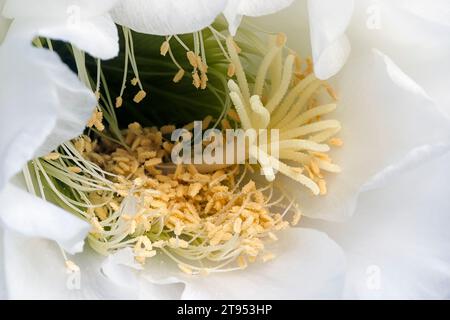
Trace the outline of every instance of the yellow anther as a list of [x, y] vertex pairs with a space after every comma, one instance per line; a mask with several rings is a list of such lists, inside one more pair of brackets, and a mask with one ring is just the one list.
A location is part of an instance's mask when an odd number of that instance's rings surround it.
[[256, 186], [254, 181], [252, 180], [250, 180], [242, 189], [242, 193], [246, 194], [251, 192], [255, 190], [256, 190]]
[[183, 69], [179, 69], [179, 70], [175, 75], [173, 79], [174, 84], [175, 83], [177, 83], [184, 77], [185, 71]]
[[123, 104], [123, 98], [121, 97], [117, 97], [116, 99], [115, 106], [116, 108], [120, 108]]
[[197, 89], [200, 88], [201, 84], [201, 80], [199, 76], [197, 71], [196, 71], [192, 74], [193, 78], [193, 84]]
[[201, 82], [200, 87], [202, 90], [206, 89], [208, 80], [208, 78], [206, 74], [207, 73], [201, 73], [201, 80], [200, 78]]
[[188, 191], [188, 195], [193, 198], [194, 197], [199, 193], [202, 187], [203, 187], [201, 183], [194, 183], [190, 185]]
[[73, 166], [71, 166], [67, 168], [70, 172], [78, 174], [82, 172], [82, 169], [79, 167]]
[[160, 132], [164, 135], [170, 134], [177, 128], [173, 125], [165, 125], [160, 128]]
[[189, 51], [186, 53], [187, 57], [187, 58], [192, 67], [194, 67], [194, 69], [198, 68], [197, 56], [193, 51]]
[[166, 55], [170, 48], [170, 45], [168, 41], [164, 41], [161, 46], [160, 49], [160, 53], [162, 56], [166, 56]]
[[51, 153], [47, 154], [49, 155], [44, 156], [44, 159], [49, 161], [53, 160], [57, 160], [59, 159], [61, 155], [57, 152], [53, 152]]
[[233, 227], [233, 231], [237, 234], [239, 234], [241, 231], [242, 224], [242, 220], [241, 218], [237, 218], [234, 223]]
[[135, 96], [133, 100], [135, 103], [139, 103], [145, 98], [147, 94], [144, 90], [140, 90]]
[[322, 195], [326, 195], [327, 193], [327, 188], [326, 181], [322, 179], [321, 178], [318, 182], [318, 185], [320, 190], [320, 194]]
[[135, 77], [129, 82], [134, 86], [135, 86], [139, 83], [139, 79]]

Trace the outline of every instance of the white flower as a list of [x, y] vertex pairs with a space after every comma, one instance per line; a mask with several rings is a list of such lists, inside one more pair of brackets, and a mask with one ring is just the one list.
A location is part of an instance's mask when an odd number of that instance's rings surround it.
[[179, 1], [171, 0], [162, 1], [158, 0], [125, 0], [120, 2], [113, 11], [113, 15], [116, 22], [121, 25], [128, 27], [136, 31], [149, 34], [166, 35], [189, 33], [203, 29], [212, 23], [219, 14], [223, 12], [229, 24], [230, 33], [235, 34], [243, 16], [258, 16], [270, 14], [289, 6], [294, 0], [217, 0], [213, 1], [203, 0], [183, 0]]
[[[449, 181], [445, 175], [433, 177], [441, 182], [435, 185], [429, 178], [429, 168], [425, 167], [414, 176], [400, 180], [390, 187], [364, 194], [355, 218], [337, 226], [333, 223], [308, 220], [305, 225], [314, 229], [297, 228], [285, 232], [272, 250], [278, 254], [277, 259], [266, 264], [254, 265], [243, 271], [210, 275], [206, 277], [182, 275], [176, 267], [162, 258], [149, 261], [149, 266], [144, 271], [135, 265], [130, 251], [120, 251], [104, 260], [88, 251], [72, 257], [84, 274], [80, 290], [71, 290], [67, 285], [67, 273], [52, 242], [29, 237], [43, 237], [42, 233], [26, 232], [26, 237], [9, 230], [4, 235], [4, 256], [6, 287], [9, 297], [70, 298], [275, 298], [406, 297], [444, 297], [446, 285], [431, 292], [415, 291], [417, 287], [409, 284], [415, 280], [416, 271], [422, 274], [420, 286], [427, 289], [435, 281], [448, 280], [448, 237], [444, 234], [449, 221], [444, 215], [450, 207], [442, 201], [443, 192]], [[437, 106], [443, 107], [448, 99], [441, 91], [436, 95], [422, 88], [431, 84], [418, 73], [418, 80], [408, 75], [416, 69], [411, 58], [410, 72], [404, 73], [387, 53], [391, 47], [382, 34], [376, 42], [365, 42], [369, 31], [361, 32], [361, 20], [365, 25], [366, 8], [354, 9], [350, 1], [313, 0], [310, 4], [311, 43], [318, 77], [328, 78], [345, 66], [332, 81], [341, 97], [335, 117], [343, 124], [342, 136], [345, 146], [332, 156], [344, 172], [330, 180], [328, 196], [319, 199], [297, 191], [298, 185], [287, 179], [285, 183], [301, 201], [306, 216], [328, 220], [342, 220], [351, 216], [356, 208], [358, 195], [363, 191], [381, 185], [396, 173], [448, 150], [450, 134], [449, 123]], [[136, 30], [164, 34], [194, 31], [214, 18], [224, 7], [210, 9], [200, 22], [190, 25], [182, 21], [178, 25], [168, 18], [171, 5], [161, 6], [159, 22], [168, 21], [169, 28], [161, 24], [142, 24], [142, 16], [136, 15], [136, 6], [122, 23]], [[269, 17], [265, 24], [287, 32], [292, 48], [308, 48], [308, 39], [297, 35], [307, 29], [307, 8], [304, 1], [298, 1], [291, 10]], [[380, 271], [384, 285], [383, 290], [367, 286], [367, 276]], [[5, 195], [1, 201], [11, 213], [20, 209]], [[427, 218], [430, 202], [437, 203], [432, 212], [436, 225]], [[436, 25], [436, 19], [426, 19], [420, 29]], [[404, 244], [418, 238], [421, 248]], [[436, 249], [436, 261], [430, 260], [431, 244]], [[251, 15], [242, 4], [236, 14]], [[398, 48], [396, 58], [400, 59], [409, 53]], [[313, 229], [329, 232], [345, 252], [324, 233]], [[20, 104], [29, 102], [15, 99], [15, 108], [26, 108]], [[68, 269], [75, 275], [78, 269], [69, 262]], [[34, 156], [39, 144], [21, 163]], [[54, 90], [54, 85], [41, 88], [42, 92]], [[423, 198], [415, 192], [414, 184], [422, 184], [418, 190]], [[415, 253], [419, 253], [419, 261], [410, 260]], [[60, 83], [76, 85], [67, 78]], [[22, 121], [25, 130], [33, 125]], [[421, 44], [430, 45], [424, 36]], [[447, 74], [436, 71], [438, 78]], [[23, 224], [18, 224], [15, 230], [20, 231]], [[410, 263], [396, 260], [400, 256]], [[398, 203], [398, 198], [411, 203]], [[0, 92], [0, 108], [4, 107]], [[7, 177], [18, 171], [19, 165]], [[430, 279], [423, 274], [437, 276]], [[60, 236], [50, 237], [59, 240]]]
[[32, 46], [32, 42], [37, 36], [67, 41], [97, 57], [106, 59], [115, 56], [118, 51], [118, 39], [116, 27], [107, 12], [116, 1], [73, 1], [69, 2], [56, 0], [39, 1], [15, 0], [2, 3], [2, 16], [9, 19], [6, 23], [2, 22], [1, 26], [8, 26], [8, 31], [0, 46], [0, 67], [1, 71], [0, 86], [0, 125], [1, 129], [0, 150], [0, 196], [2, 203], [0, 217], [4, 226], [30, 236], [54, 239], [67, 251], [72, 253], [80, 251], [89, 226], [81, 220], [25, 192], [19, 186], [17, 181], [11, 182], [11, 178], [21, 170], [31, 158], [47, 154], [63, 142], [76, 136], [82, 132], [96, 104], [95, 96], [60, 59], [57, 54], [49, 50]]

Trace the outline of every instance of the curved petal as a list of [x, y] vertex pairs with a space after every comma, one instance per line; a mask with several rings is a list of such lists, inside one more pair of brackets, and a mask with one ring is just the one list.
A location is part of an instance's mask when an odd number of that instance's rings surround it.
[[63, 142], [75, 137], [82, 132], [96, 103], [95, 95], [84, 86], [56, 54], [46, 50], [33, 48], [10, 40], [10, 32], [0, 48], [0, 69], [2, 70], [0, 98], [0, 126], [1, 130], [0, 147], [0, 190], [4, 187], [8, 180], [23, 167], [27, 161], [35, 157], [45, 155]]
[[18, 1], [8, 1], [5, 6], [4, 13], [7, 17], [14, 18], [15, 22], [14, 30], [9, 31], [14, 33], [13, 37], [21, 36], [26, 41], [30, 40], [37, 36], [47, 37], [51, 39], [66, 41], [71, 43], [95, 57], [102, 59], [110, 59], [116, 56], [119, 50], [117, 29], [111, 17], [107, 12], [115, 5], [116, 1], [110, 0], [92, 1], [79, 0], [74, 2], [70, 1], [46, 0], [44, 3], [26, 0], [20, 0]]
[[101, 260], [99, 256], [92, 254], [89, 250], [74, 259], [81, 271], [77, 272], [70, 272], [66, 269], [65, 262], [55, 243], [45, 240], [25, 237], [7, 230], [4, 236], [5, 271], [8, 299], [75, 299], [79, 298], [94, 299], [102, 298], [107, 299], [128, 298], [137, 296], [125, 288], [116, 287], [101, 274], [99, 265]]
[[86, 52], [95, 57], [105, 60], [115, 57], [119, 51], [119, 39], [116, 25], [109, 14], [105, 14], [94, 18], [79, 20], [68, 23], [64, 20], [43, 20], [23, 21], [16, 18], [15, 23], [23, 23], [23, 27], [40, 36], [52, 39], [65, 41], [75, 45], [78, 48]]
[[432, 5], [426, 5], [423, 1], [417, 0], [413, 0], [411, 1], [403, 1], [399, 4], [404, 10], [408, 10], [410, 13], [419, 17], [432, 23], [441, 25], [446, 27], [450, 27], [450, 23], [449, 19], [450, 15], [450, 5], [448, 1], [442, 0], [437, 0], [433, 1]]
[[6, 0], [3, 12], [3, 16], [11, 18], [45, 18], [48, 20], [51, 18], [55, 18], [63, 20], [67, 20], [74, 14], [79, 15], [80, 18], [92, 18], [103, 14], [111, 10], [116, 4], [118, 0], [47, 0], [40, 0], [39, 2], [31, 0]]
[[120, 286], [129, 287], [133, 287], [137, 289], [139, 299], [170, 299], [172, 300], [180, 298], [184, 288], [184, 286], [182, 282], [178, 280], [157, 282], [148, 282], [142, 274], [143, 267], [135, 261], [135, 256], [131, 248], [125, 248], [109, 256], [102, 264], [102, 271], [111, 281]]
[[447, 85], [450, 81], [450, 62], [448, 58], [450, 54], [450, 43], [447, 38], [450, 33], [450, 2], [443, 0], [433, 1], [433, 4], [425, 5], [421, 0], [401, 1], [388, 1], [363, 0], [355, 2], [355, 13], [354, 18], [348, 30], [348, 34], [353, 46], [369, 48], [378, 48], [398, 63], [401, 68], [426, 90], [429, 95], [435, 100], [440, 108], [450, 117], [450, 98]]
[[343, 247], [349, 259], [349, 264], [346, 289], [346, 298], [378, 299], [445, 299], [450, 297], [450, 236], [448, 229], [450, 222], [450, 201], [448, 195], [450, 184], [450, 172], [448, 168], [450, 153], [449, 153], [397, 178], [388, 186], [365, 193], [360, 197], [355, 215], [352, 219], [343, 224], [338, 224], [304, 220], [307, 226], [317, 228], [327, 232]]
[[280, 232], [280, 240], [271, 249], [277, 256], [274, 260], [266, 263], [259, 262], [250, 266], [245, 270], [214, 274], [190, 276], [184, 275], [181, 271], [173, 270], [170, 265], [158, 263], [149, 265], [146, 278], [153, 282], [160, 283], [165, 281], [172, 282], [178, 279], [185, 283], [186, 287], [181, 299], [310, 299], [317, 298], [328, 299], [341, 297], [344, 280], [346, 264], [343, 252], [333, 241], [324, 234], [310, 229], [291, 229]]
[[[450, 139], [450, 123], [438, 110], [423, 89], [399, 69], [393, 61], [379, 51], [373, 51], [367, 54], [359, 52], [355, 53], [356, 57], [349, 62], [335, 81], [337, 90], [341, 97], [335, 117], [341, 121], [343, 128], [340, 134], [346, 145], [332, 153], [334, 161], [342, 167], [342, 172], [335, 176], [327, 176], [329, 193], [323, 197], [315, 197], [304, 192], [296, 194], [306, 216], [334, 220], [341, 220], [352, 215], [358, 194], [361, 190], [374, 187], [382, 182], [396, 171], [421, 161], [429, 155], [447, 150]], [[290, 181], [285, 180], [290, 187], [286, 189], [297, 190]]]
[[90, 228], [89, 224], [58, 207], [32, 195], [24, 190], [22, 181], [14, 181], [6, 186], [0, 193], [0, 201], [2, 204], [0, 211], [0, 219], [4, 227], [24, 235], [31, 237], [36, 237], [54, 240], [65, 250], [70, 253], [74, 253], [82, 251], [85, 238]]
[[188, 33], [200, 30], [211, 24], [214, 20], [224, 9], [227, 2], [226, 0], [217, 0], [213, 1], [205, 0], [189, 0], [177, 1], [169, 0], [165, 1], [153, 0], [125, 0], [119, 2], [112, 12], [114, 20], [119, 24], [130, 28], [138, 32], [159, 35], [166, 35]]
[[227, 5], [224, 11], [224, 14], [229, 24], [229, 30], [232, 35], [235, 35], [243, 17], [244, 16], [250, 16], [254, 17], [266, 15], [279, 11], [291, 5], [295, 0], [280, 0], [276, 1], [268, 0], [229, 0]]
[[166, 286], [150, 284], [147, 280], [137, 283], [133, 282], [125, 284], [116, 282], [104, 273], [105, 258], [87, 248], [84, 252], [68, 258], [78, 267], [80, 271], [70, 271], [66, 268], [65, 261], [60, 251], [54, 243], [46, 240], [25, 237], [11, 231], [6, 231], [4, 235], [4, 265], [6, 284], [7, 298], [12, 299], [136, 299], [142, 297], [150, 299], [158, 299], [168, 297], [163, 294], [169, 291]]
[[265, 15], [271, 14], [286, 8], [290, 6], [295, 0], [281, 0], [277, 1], [265, 0], [240, 0], [238, 12], [243, 15], [255, 17]]
[[315, 72], [318, 78], [323, 79], [327, 79], [336, 74], [343, 66], [346, 62], [349, 56], [351, 48], [349, 40], [345, 33], [350, 22], [353, 12], [354, 0], [339, 1], [327, 0], [309, 0], [308, 5], [311, 41]]

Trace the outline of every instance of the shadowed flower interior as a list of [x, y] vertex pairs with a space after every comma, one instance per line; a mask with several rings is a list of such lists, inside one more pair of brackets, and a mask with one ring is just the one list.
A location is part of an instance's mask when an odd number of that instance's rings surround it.
[[[327, 83], [314, 77], [311, 60], [302, 58], [286, 46], [286, 35], [260, 32], [250, 26], [242, 27], [235, 38], [227, 36], [225, 25], [219, 21], [212, 26], [189, 35], [161, 37], [137, 34], [124, 27], [121, 40], [122, 46], [119, 58], [104, 62], [92, 59], [76, 48], [38, 38], [34, 44], [55, 50], [71, 66], [78, 71], [80, 79], [96, 93], [98, 104], [83, 135], [64, 144], [47, 156], [31, 161], [24, 172], [28, 187], [31, 192], [72, 212], [93, 225], [87, 241], [99, 254], [108, 255], [126, 248], [132, 248], [137, 262], [142, 263], [160, 253], [169, 256], [183, 272], [190, 274], [229, 271], [245, 268], [249, 262], [272, 260], [276, 256], [270, 250], [271, 243], [278, 239], [276, 233], [300, 221], [302, 205], [290, 198], [276, 179], [277, 174], [286, 175], [305, 187], [301, 192], [311, 192], [319, 197], [327, 194], [326, 175], [340, 172], [340, 167], [332, 162], [329, 152], [332, 147], [340, 147], [344, 143], [335, 135], [342, 129], [339, 121], [327, 118], [336, 108], [337, 95]], [[202, 120], [203, 130], [214, 128], [223, 132], [228, 129], [275, 129], [280, 133], [262, 144], [257, 136], [246, 145], [246, 164], [218, 165], [173, 164], [170, 155], [177, 143], [171, 140], [172, 131], [180, 127], [192, 132], [195, 120]], [[76, 268], [72, 261], [67, 260], [68, 268]], [[257, 179], [259, 169], [266, 179]], [[258, 165], [249, 162], [253, 158]]]

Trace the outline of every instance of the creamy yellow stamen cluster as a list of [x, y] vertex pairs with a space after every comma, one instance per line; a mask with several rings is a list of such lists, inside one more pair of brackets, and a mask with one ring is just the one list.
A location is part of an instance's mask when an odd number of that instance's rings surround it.
[[[291, 209], [295, 212], [291, 224], [299, 223], [300, 211], [294, 206], [288, 206], [276, 213], [269, 209], [281, 203], [282, 199], [271, 202], [271, 185], [259, 189], [252, 180], [245, 181], [245, 175], [239, 172], [239, 166], [231, 166], [205, 174], [199, 173], [194, 165], [178, 165], [172, 173], [164, 172], [160, 165], [168, 159], [172, 145], [163, 137], [175, 129], [172, 125], [159, 128], [142, 128], [138, 123], [133, 123], [123, 132], [127, 148], [104, 141], [92, 144], [85, 139], [77, 148], [85, 157], [106, 171], [116, 174], [110, 178], [114, 184], [115, 193], [98, 191], [90, 193], [89, 200], [96, 207], [91, 209], [93, 229], [90, 238], [91, 245], [97, 250], [105, 254], [123, 247], [132, 246], [137, 260], [143, 264], [147, 258], [153, 257], [158, 249], [173, 258], [178, 264], [181, 270], [188, 273], [222, 271], [227, 265], [229, 270], [246, 267], [248, 262], [252, 262], [259, 258], [263, 261], [270, 261], [275, 256], [266, 250], [266, 243], [277, 240], [275, 233], [289, 225], [282, 217]], [[86, 142], [91, 145], [86, 149]]]
[[[226, 43], [235, 71], [237, 83], [233, 80], [229, 80], [228, 85], [232, 101], [239, 116], [241, 124], [244, 129], [279, 129], [279, 139], [275, 158], [271, 143], [267, 152], [259, 146], [254, 146], [249, 149], [250, 156], [255, 157], [263, 168], [274, 168], [309, 188], [315, 195], [326, 194], [327, 190], [322, 170], [335, 173], [340, 172], [340, 167], [333, 163], [327, 152], [331, 150], [329, 145], [338, 146], [342, 145], [342, 141], [334, 136], [340, 131], [342, 125], [336, 120], [321, 119], [336, 109], [336, 103], [318, 104], [318, 96], [322, 88], [336, 101], [336, 95], [327, 83], [316, 78], [308, 59], [306, 70], [302, 69], [300, 58], [295, 53], [289, 52], [282, 65], [284, 47], [286, 40], [284, 35], [280, 34], [271, 38], [269, 48], [259, 67], [254, 85], [251, 90], [233, 40], [230, 36]], [[274, 175], [269, 173], [265, 175], [270, 180], [274, 180]], [[274, 170], [265, 170], [266, 173]]]

